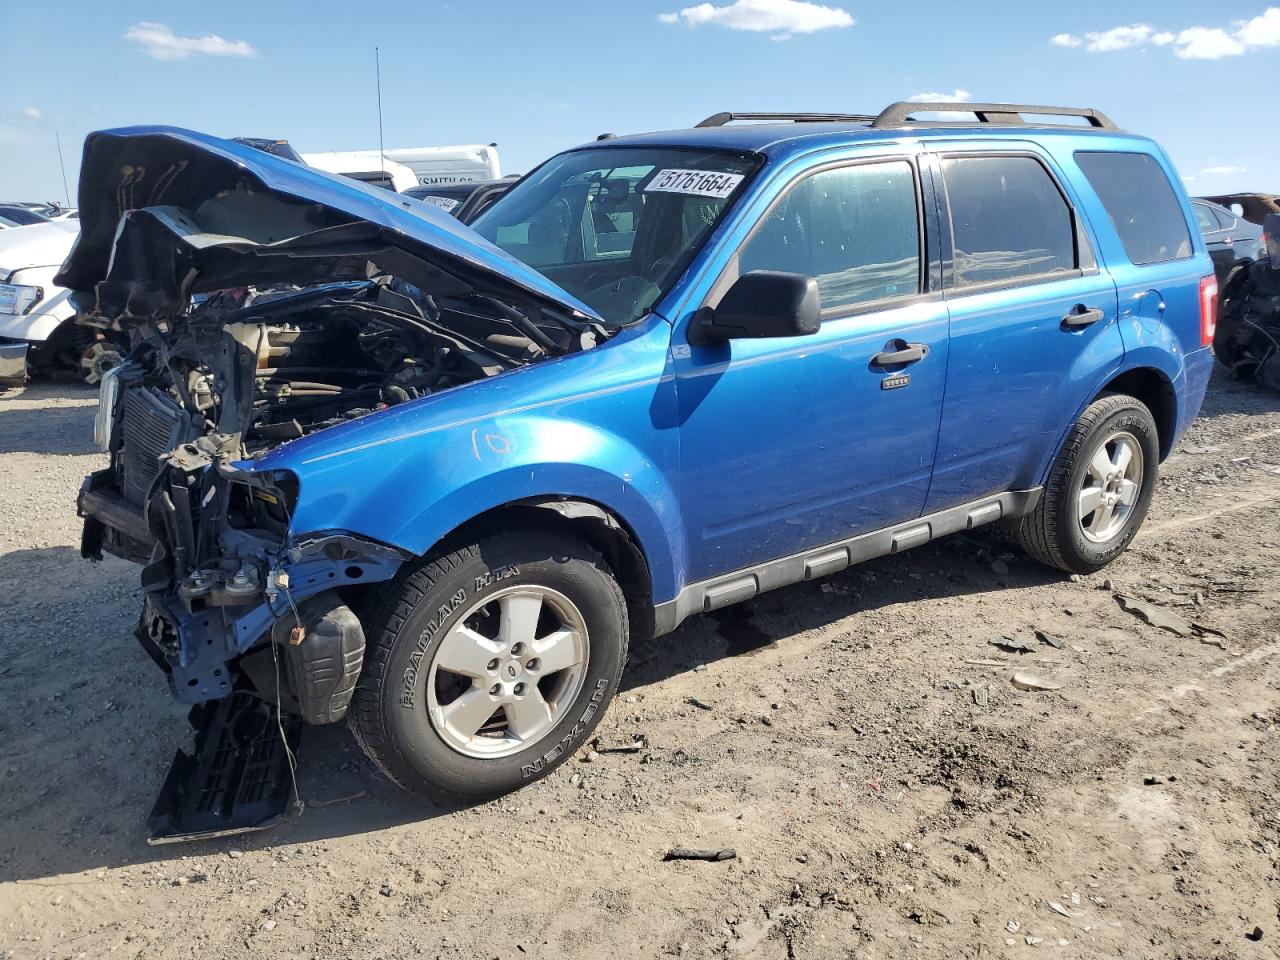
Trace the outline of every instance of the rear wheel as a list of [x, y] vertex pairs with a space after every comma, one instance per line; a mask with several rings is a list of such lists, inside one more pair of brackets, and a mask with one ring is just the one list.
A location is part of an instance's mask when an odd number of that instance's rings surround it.
[[366, 620], [369, 645], [352, 712], [353, 728], [366, 753], [397, 783], [421, 796], [454, 801], [483, 799], [506, 793], [549, 773], [577, 749], [597, 724], [618, 685], [628, 643], [626, 606], [620, 589], [601, 557], [584, 543], [554, 531], [498, 535], [429, 559], [388, 589]]
[[1148, 408], [1138, 400], [1126, 395], [1108, 395], [1091, 404], [1073, 427], [1053, 467], [1038, 505], [1021, 523], [1017, 537], [1028, 554], [1043, 563], [1072, 573], [1096, 572], [1124, 551], [1134, 537], [1147, 513], [1157, 477], [1159, 449], [1157, 428]]

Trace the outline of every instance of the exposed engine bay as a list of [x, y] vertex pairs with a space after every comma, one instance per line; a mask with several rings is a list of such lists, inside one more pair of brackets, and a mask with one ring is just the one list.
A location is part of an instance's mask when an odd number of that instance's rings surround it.
[[[98, 420], [98, 442], [112, 455], [111, 481], [99, 481], [96, 490], [114, 487], [126, 504], [141, 513], [151, 496], [164, 457], [181, 445], [201, 441], [228, 460], [253, 459], [281, 444], [358, 417], [550, 357], [592, 346], [595, 335], [591, 329], [535, 324], [518, 311], [488, 297], [436, 299], [410, 285], [390, 279], [323, 285], [305, 290], [259, 293], [247, 287], [215, 292], [194, 305], [187, 315], [134, 328], [135, 344], [126, 362], [114, 373]], [[150, 547], [136, 535], [131, 544], [108, 536], [104, 545], [111, 552], [145, 563]], [[141, 533], [143, 517], [137, 516], [133, 532]]]

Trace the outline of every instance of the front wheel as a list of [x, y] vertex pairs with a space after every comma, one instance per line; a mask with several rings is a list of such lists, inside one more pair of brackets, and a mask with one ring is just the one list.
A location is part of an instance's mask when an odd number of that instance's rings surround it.
[[1146, 515], [1155, 488], [1159, 456], [1158, 432], [1149, 409], [1134, 397], [1116, 394], [1103, 397], [1089, 406], [1071, 430], [1053, 466], [1039, 502], [1018, 528], [1018, 539], [1026, 552], [1040, 562], [1069, 572], [1085, 574], [1099, 570], [1125, 550], [1136, 535]]
[[543, 777], [570, 756], [593, 730], [617, 689], [628, 645], [628, 618], [622, 591], [601, 557], [586, 544], [552, 530], [498, 535], [429, 559], [391, 586], [366, 620], [369, 644], [352, 711], [353, 728], [366, 753], [392, 780], [419, 796], [457, 802], [491, 798]]

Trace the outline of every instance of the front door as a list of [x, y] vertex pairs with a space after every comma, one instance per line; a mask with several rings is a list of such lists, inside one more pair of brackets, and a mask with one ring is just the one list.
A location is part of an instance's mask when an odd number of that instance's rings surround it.
[[934, 226], [922, 214], [920, 179], [913, 162], [904, 158], [826, 167], [793, 182], [766, 213], [716, 288], [722, 292], [736, 276], [755, 270], [778, 270], [815, 276], [822, 295], [824, 321], [819, 333], [805, 337], [692, 345], [676, 351], [675, 369], [681, 422], [681, 491], [688, 549], [686, 579], [691, 582], [917, 517], [924, 504], [934, 457], [947, 363], [947, 314], [939, 295], [926, 289], [926, 235]]

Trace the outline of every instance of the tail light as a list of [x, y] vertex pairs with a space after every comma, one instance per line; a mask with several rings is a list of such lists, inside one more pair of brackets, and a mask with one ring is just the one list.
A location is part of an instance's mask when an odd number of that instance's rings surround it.
[[1200, 315], [1201, 343], [1202, 347], [1212, 345], [1216, 328], [1218, 304], [1218, 283], [1215, 275], [1202, 277], [1199, 288], [1200, 302]]

